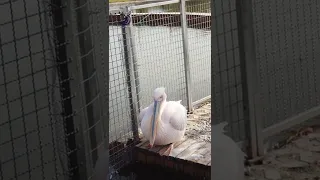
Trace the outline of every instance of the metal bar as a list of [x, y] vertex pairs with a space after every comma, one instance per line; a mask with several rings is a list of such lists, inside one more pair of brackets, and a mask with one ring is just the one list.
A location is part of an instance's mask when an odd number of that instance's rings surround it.
[[266, 138], [276, 134], [282, 131], [290, 128], [301, 123], [302, 123], [308, 119], [310, 119], [316, 117], [320, 115], [320, 106], [318, 106], [304, 112], [297, 115], [294, 115], [294, 117], [289, 118], [276, 124], [266, 128], [262, 131], [263, 137], [264, 138]]
[[[140, 107], [141, 109], [139, 93], [140, 93], [140, 84], [138, 70], [137, 62], [136, 57], [137, 52], [136, 49], [136, 45], [134, 33], [133, 28], [132, 13], [130, 13], [130, 23], [128, 27], [127, 25], [127, 30], [130, 35], [131, 39], [130, 40], [130, 45], [132, 52], [131, 56], [131, 60], [133, 67], [132, 69], [133, 71], [135, 87], [136, 100], [137, 106], [137, 110], [136, 112], [140, 113]], [[127, 9], [128, 13], [130, 10], [128, 7]]]
[[[190, 12], [186, 12], [186, 15], [192, 15], [207, 16], [211, 16], [211, 13], [206, 13]], [[181, 13], [179, 12], [155, 12], [151, 14], [156, 14], [171, 15], [178, 15]], [[132, 15], [148, 15], [151, 13], [132, 13]]]
[[55, 37], [56, 41], [55, 50], [57, 56], [56, 60], [58, 65], [57, 68], [61, 87], [60, 88], [61, 99], [63, 99], [62, 104], [62, 114], [64, 118], [64, 127], [66, 138], [65, 142], [67, 147], [66, 151], [68, 152], [68, 167], [70, 170], [69, 174], [68, 179], [72, 180], [76, 180], [80, 179], [79, 164], [77, 154], [77, 144], [75, 134], [75, 127], [73, 117], [73, 111], [71, 93], [71, 88], [69, 78], [70, 80], [68, 63], [64, 63], [68, 58], [67, 54], [67, 50], [65, 46], [61, 46], [60, 44], [64, 44], [66, 42], [66, 38], [68, 34], [65, 34], [65, 30], [63, 24], [65, 24], [65, 19], [69, 19], [68, 14], [63, 10], [62, 1], [60, 0], [51, 0], [52, 8], [52, 15], [54, 27], [58, 27], [55, 30]]
[[148, 8], [159, 6], [167, 5], [177, 3], [179, 3], [180, 0], [170, 0], [172, 1], [168, 1], [153, 3], [140, 5], [132, 6], [131, 5], [130, 10], [134, 10]]
[[252, 4], [251, 0], [237, 0], [236, 3], [237, 21], [238, 31], [240, 58], [241, 73], [243, 84], [243, 90], [244, 112], [244, 117], [249, 120], [249, 124], [245, 125], [250, 129], [247, 133], [247, 137], [251, 137], [249, 141], [251, 146], [251, 152], [249, 152], [253, 159], [255, 157], [258, 155], [257, 129], [256, 121], [257, 121], [255, 109], [255, 99], [257, 91], [258, 82], [257, 65], [255, 50], [255, 46], [253, 26]]
[[200, 105], [211, 100], [211, 95], [210, 95], [208, 96], [207, 96], [192, 103], [193, 108], [198, 108], [196, 107], [202, 106]]
[[[79, 80], [81, 101], [81, 111], [85, 116], [79, 126], [80, 130], [80, 134], [87, 133], [85, 131], [94, 126], [98, 120], [96, 118], [95, 112], [100, 111], [99, 107], [93, 106], [92, 103], [93, 99], [100, 100], [99, 95], [99, 90], [96, 76], [90, 76], [96, 72], [95, 64], [94, 61], [95, 61], [91, 33], [91, 24], [89, 18], [90, 17], [89, 10], [89, 2], [86, 0], [74, 0], [74, 3], [72, 3], [72, 14], [74, 17], [73, 22], [72, 22], [75, 28], [74, 35], [74, 40], [78, 43], [74, 43], [75, 48], [77, 52], [76, 60], [77, 62], [80, 80]], [[96, 148], [98, 146], [95, 128], [91, 128], [88, 134], [84, 134], [85, 141], [84, 146], [80, 147], [79, 149], [85, 150], [87, 156], [83, 157], [87, 162], [81, 167], [86, 169], [86, 174], [80, 178], [86, 179], [85, 175], [89, 176], [88, 175], [92, 173], [92, 168], [96, 162], [98, 158], [98, 154]], [[92, 77], [88, 82], [82, 83], [87, 78]]]
[[130, 12], [128, 6], [124, 11], [122, 15], [123, 15], [123, 23], [121, 27], [123, 39], [124, 54], [126, 73], [126, 78], [128, 89], [129, 100], [130, 108], [130, 113], [132, 122], [131, 123], [133, 134], [134, 139], [136, 140], [139, 138], [138, 127], [137, 106], [137, 102], [136, 97], [134, 91], [137, 91], [135, 90], [134, 85], [135, 80], [131, 78], [135, 78], [134, 75], [133, 64], [132, 66], [133, 61], [132, 44], [130, 41], [132, 37], [131, 34], [131, 29], [127, 27], [126, 21], [129, 20], [131, 21], [131, 15], [127, 14]]
[[188, 36], [187, 29], [187, 24], [186, 9], [186, 5], [185, 0], [180, 0], [180, 4], [181, 20], [182, 34], [183, 46], [184, 64], [186, 86], [187, 102], [187, 106], [188, 112], [192, 112], [193, 111], [191, 91], [191, 86], [192, 84], [190, 71], [189, 52]]
[[211, 57], [212, 61], [211, 65], [212, 71], [212, 79], [213, 87], [212, 85], [213, 105], [212, 114], [216, 114], [212, 118], [212, 126], [214, 121], [218, 122], [225, 121], [229, 123], [229, 119], [226, 119], [225, 110], [225, 99], [223, 95], [223, 91], [224, 87], [223, 84], [223, 80], [221, 74], [222, 69], [222, 65], [221, 60], [222, 62], [221, 54], [223, 54], [223, 50], [221, 50], [221, 41], [219, 41], [219, 37], [222, 33], [219, 33], [219, 28], [220, 24], [217, 23], [223, 21], [223, 20], [218, 21], [220, 17], [220, 19], [225, 18], [222, 16], [223, 12], [223, 8], [217, 8], [222, 6], [217, 6], [222, 3], [223, 0], [213, 0], [215, 1], [211, 4], [213, 9], [212, 10], [214, 15], [211, 17], [212, 25], [212, 40]]
[[256, 117], [255, 121], [256, 125], [256, 132], [257, 150], [257, 157], [262, 156], [263, 156], [265, 151], [264, 147], [264, 143], [263, 128], [262, 121], [263, 123], [263, 114], [261, 102], [261, 95], [260, 93], [256, 93], [254, 97], [255, 102], [256, 103], [254, 104], [259, 106], [255, 106], [255, 111]]

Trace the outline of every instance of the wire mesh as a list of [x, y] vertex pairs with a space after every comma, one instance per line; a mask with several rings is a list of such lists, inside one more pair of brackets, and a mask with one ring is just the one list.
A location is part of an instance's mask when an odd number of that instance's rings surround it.
[[[169, 100], [182, 100], [182, 104], [186, 105], [187, 102], [184, 64], [183, 53], [182, 34], [180, 22], [180, 11], [179, 4], [176, 3], [163, 6], [157, 6], [146, 9], [139, 9], [135, 11], [142, 14], [134, 14], [133, 18], [134, 36], [136, 49], [136, 53], [140, 86], [139, 98], [142, 108], [150, 106], [153, 90], [158, 87], [165, 87]], [[164, 14], [163, 12], [168, 12]]]
[[[1, 163], [0, 170], [0, 179], [85, 179], [91, 176], [93, 167], [98, 155], [104, 151], [103, 143], [106, 135], [103, 120], [107, 114], [101, 111], [102, 104], [108, 102], [106, 83], [107, 71], [104, 66], [106, 59], [104, 55], [108, 49], [104, 47], [108, 38], [104, 34], [106, 27], [104, 2], [86, 1], [63, 2], [58, 0], [52, 1], [24, 1], [5, 1], [0, 4], [0, 10], [5, 15], [0, 17], [0, 75], [0, 159]], [[98, 76], [104, 77], [102, 83], [98, 83]], [[99, 72], [95, 71], [95, 66], [100, 67]], [[81, 22], [72, 26], [72, 22]]]
[[211, 47], [211, 0], [203, 0], [199, 1], [187, 1], [186, 4], [188, 27], [189, 52], [190, 60], [190, 65], [192, 85], [192, 97], [194, 101], [202, 99], [211, 95]]
[[0, 165], [0, 179], [61, 179], [67, 167], [67, 150], [64, 141], [64, 131], [62, 119], [60, 115], [62, 111], [58, 79], [55, 48], [53, 34], [57, 27], [52, 25], [52, 19], [48, 16], [52, 14], [52, 10], [47, 2], [34, 1], [30, 2], [22, 1], [5, 1], [0, 4], [0, 10], [2, 14], [0, 18], [0, 109]]
[[[110, 95], [110, 102], [109, 106], [110, 112], [110, 143], [111, 141], [110, 155], [113, 162], [113, 168], [118, 169], [124, 165], [123, 153], [126, 149], [124, 144], [127, 142], [134, 143], [126, 140], [132, 139], [134, 130], [132, 114], [138, 114], [133, 108], [134, 104], [141, 109], [150, 105], [152, 94], [154, 89], [162, 86], [166, 88], [166, 92], [170, 100], [182, 100], [182, 104], [187, 105], [187, 100], [185, 74], [183, 51], [183, 38], [181, 26], [180, 7], [179, 3], [172, 4], [160, 6], [156, 4], [153, 7], [136, 9], [131, 12], [123, 9], [118, 11], [112, 10], [109, 20], [110, 24], [109, 31], [110, 31], [109, 56], [110, 85], [109, 89]], [[195, 82], [203, 85], [194, 88], [194, 93], [197, 95], [195, 100], [199, 100], [206, 96], [210, 95], [210, 75], [209, 66], [210, 44], [203, 42], [209, 42], [208, 33], [199, 28], [209, 30], [209, 17], [203, 18], [202, 25], [197, 21], [197, 16], [190, 16], [195, 18], [190, 20], [190, 27], [195, 29], [188, 32], [197, 44], [191, 56], [194, 65], [190, 68], [197, 68], [197, 70], [193, 70], [195, 76], [203, 82]], [[198, 12], [202, 7], [205, 11], [210, 12], [209, 1], [205, 0], [195, 4], [198, 8]], [[127, 24], [124, 28], [122, 23], [126, 21], [126, 13], [131, 13], [132, 26]], [[137, 101], [133, 101], [131, 95], [133, 88], [137, 91], [136, 95]], [[203, 48], [207, 48], [207, 52], [205, 51], [198, 52]], [[204, 45], [200, 43], [199, 37], [201, 37]], [[134, 80], [136, 87], [131, 87]], [[201, 74], [196, 71], [203, 71]], [[201, 63], [207, 63], [200, 66]], [[202, 56], [198, 55], [203, 52]], [[199, 35], [203, 32], [203, 36]], [[200, 92], [199, 87], [202, 89]]]
[[124, 153], [126, 150], [125, 146], [129, 147], [134, 144], [131, 124], [132, 122], [131, 118], [132, 112], [131, 106], [132, 104], [129, 99], [129, 90], [130, 84], [128, 84], [128, 76], [129, 76], [126, 65], [126, 58], [125, 54], [128, 53], [127, 46], [124, 42], [126, 35], [122, 28], [121, 24], [124, 19], [120, 16], [120, 12], [116, 12], [116, 14], [110, 14], [109, 25], [109, 93], [109, 108], [110, 114], [109, 119], [109, 142], [111, 142], [109, 147], [110, 151], [110, 159], [112, 167], [116, 170], [124, 166], [129, 157], [124, 157]]
[[213, 5], [214, 9], [212, 9], [213, 21], [212, 21], [213, 29], [212, 33], [213, 37], [212, 46], [212, 69], [213, 77], [212, 82], [214, 90], [213, 98], [213, 112], [214, 116], [213, 125], [226, 120], [229, 124], [227, 130], [230, 136], [236, 141], [242, 141], [247, 139], [245, 131], [246, 124], [243, 113], [244, 107], [242, 91], [243, 83], [241, 77], [241, 73], [239, 54], [238, 32], [237, 27], [236, 0], [215, 0]]
[[[107, 66], [106, 68], [109, 59], [106, 56], [108, 50], [107, 46], [108, 42], [108, 25], [106, 21], [107, 13], [105, 3], [105, 1], [89, 0], [73, 0], [70, 5], [71, 19], [75, 22], [72, 32], [74, 40], [73, 42], [75, 47], [74, 57], [77, 58], [74, 65], [78, 68], [73, 67], [72, 71], [73, 75], [78, 75], [78, 82], [75, 84], [80, 88], [76, 90], [79, 105], [74, 107], [77, 111], [75, 116], [79, 122], [76, 125], [79, 130], [79, 134], [76, 140], [80, 143], [80, 147], [77, 146], [80, 175], [82, 179], [91, 179], [93, 175], [94, 171], [93, 169], [99, 156], [100, 156], [107, 152], [108, 144], [107, 145], [108, 139], [107, 117], [109, 114], [108, 103], [109, 95], [108, 80], [109, 76]], [[104, 162], [107, 170], [108, 162]], [[84, 157], [80, 156], [84, 153]]]
[[320, 51], [319, 41], [320, 13], [320, 4], [317, 0], [295, 1], [263, 1], [255, 0], [253, 3], [254, 22], [256, 49], [256, 57], [259, 64], [261, 96], [261, 105], [263, 108], [262, 120], [263, 118], [263, 127], [268, 127], [319, 105], [319, 88], [320, 84], [318, 76], [320, 69], [318, 68], [320, 64], [316, 57]]

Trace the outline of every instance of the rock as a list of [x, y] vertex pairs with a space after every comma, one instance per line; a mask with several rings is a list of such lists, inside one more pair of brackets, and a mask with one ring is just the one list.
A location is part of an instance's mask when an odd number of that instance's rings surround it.
[[305, 149], [309, 147], [310, 145], [310, 143], [309, 138], [305, 137], [302, 137], [298, 139], [294, 141], [293, 140], [293, 144], [295, 144], [298, 148]]
[[254, 167], [248, 167], [247, 166], [250, 177], [252, 175], [255, 177], [263, 177], [264, 175], [264, 169], [263, 169], [258, 166], [259, 167], [252, 166]]
[[308, 148], [310, 149], [309, 150], [313, 152], [317, 152], [320, 153], [320, 146], [312, 146]]
[[283, 148], [272, 151], [274, 152], [271, 153], [279, 157], [280, 156], [285, 156], [295, 154], [299, 154], [302, 150], [292, 145], [287, 145]]
[[269, 168], [264, 170], [265, 178], [272, 180], [279, 180], [281, 179], [281, 175], [280, 174], [277, 170]]
[[309, 139], [316, 139], [320, 140], [320, 133], [312, 133], [308, 134]]
[[300, 155], [300, 160], [304, 162], [311, 163], [313, 163], [315, 160], [313, 156], [313, 153], [311, 152], [301, 152]]
[[299, 161], [292, 159], [288, 159], [285, 161], [281, 161], [283, 162], [279, 165], [282, 167], [290, 169], [295, 168], [304, 168], [309, 166], [309, 164], [305, 162]]

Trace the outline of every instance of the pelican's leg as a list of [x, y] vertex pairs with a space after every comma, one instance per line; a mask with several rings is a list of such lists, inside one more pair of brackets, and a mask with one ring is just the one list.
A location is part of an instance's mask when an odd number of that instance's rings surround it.
[[164, 148], [159, 151], [160, 156], [166, 155], [164, 156], [169, 156], [174, 146], [174, 143], [171, 143], [168, 147]]

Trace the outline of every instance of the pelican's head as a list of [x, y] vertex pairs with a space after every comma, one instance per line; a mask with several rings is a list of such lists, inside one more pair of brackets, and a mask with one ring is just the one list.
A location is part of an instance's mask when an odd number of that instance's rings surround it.
[[165, 88], [163, 87], [158, 87], [160, 88], [156, 88], [154, 91], [153, 97], [155, 102], [158, 101], [156, 102], [161, 102], [166, 99], [167, 96], [165, 92]]
[[149, 142], [150, 140], [150, 147], [152, 147], [154, 143], [155, 139], [157, 126], [158, 122], [159, 121], [161, 116], [160, 111], [161, 106], [165, 101], [167, 97], [166, 92], [165, 94], [165, 89], [164, 87], [160, 87], [155, 89], [153, 94], [154, 104], [153, 114], [151, 122], [151, 136]]

